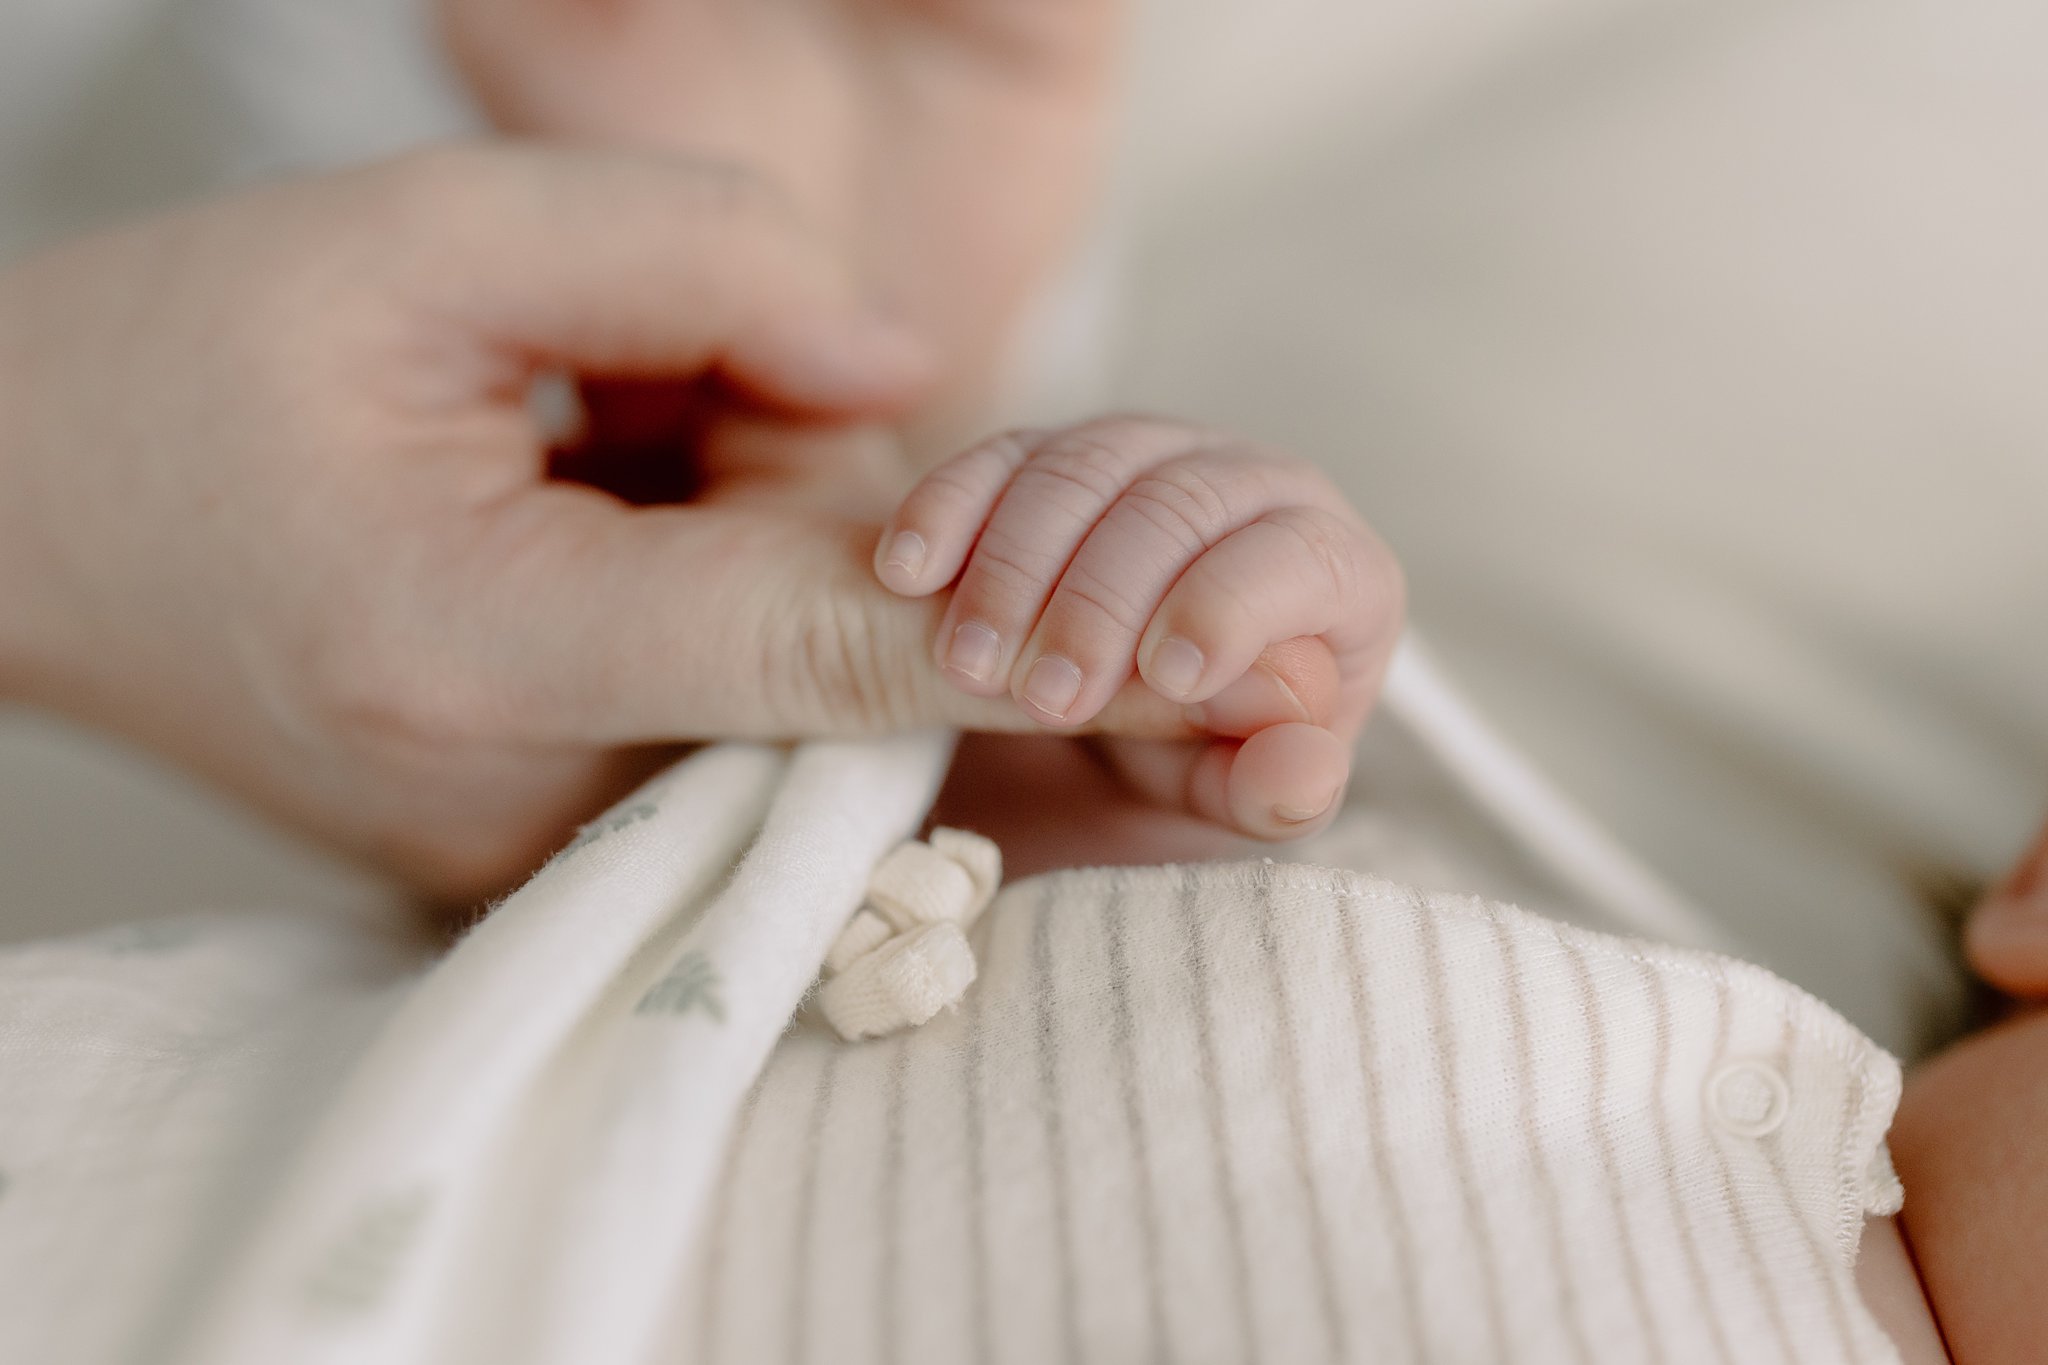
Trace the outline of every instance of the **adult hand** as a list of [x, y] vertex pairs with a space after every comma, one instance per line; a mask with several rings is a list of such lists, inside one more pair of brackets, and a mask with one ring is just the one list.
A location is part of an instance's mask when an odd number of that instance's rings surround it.
[[1072, 230], [1094, 175], [1125, 4], [1112, 0], [617, 0], [438, 0], [443, 28], [457, 66], [502, 129], [713, 154], [764, 170], [846, 249], [897, 311], [941, 344], [950, 382], [970, 388], [988, 376], [1011, 323]]
[[[921, 725], [1031, 729], [1013, 705], [958, 694], [928, 662], [938, 603], [895, 598], [872, 576], [873, 524], [901, 488], [887, 447], [849, 434], [848, 420], [890, 412], [914, 398], [923, 370], [912, 346], [864, 314], [852, 286], [771, 191], [725, 167], [653, 156], [477, 146], [268, 190], [71, 245], [0, 275], [0, 689], [141, 740], [292, 824], [454, 901], [502, 888], [662, 756], [645, 746], [692, 738], [877, 733]], [[592, 449], [617, 431], [641, 461], [702, 462], [700, 498], [686, 506], [635, 507], [586, 485], [548, 477], [549, 434], [528, 401], [536, 378], [558, 372], [613, 381], [594, 390]], [[1136, 688], [1100, 725], [1125, 734], [1184, 735], [1179, 715]], [[686, 395], [703, 442], [649, 443], [639, 381], [661, 409]]]

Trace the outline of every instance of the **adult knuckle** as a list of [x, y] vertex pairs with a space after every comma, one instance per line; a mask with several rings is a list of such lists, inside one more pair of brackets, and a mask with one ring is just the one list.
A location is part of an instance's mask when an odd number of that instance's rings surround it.
[[767, 684], [769, 709], [779, 728], [795, 734], [821, 726], [829, 733], [852, 735], [883, 733], [910, 726], [915, 688], [906, 651], [889, 647], [894, 637], [863, 602], [838, 593], [825, 593], [817, 600], [782, 615], [784, 637], [770, 646], [769, 657], [788, 660], [788, 666], [771, 669]]
[[320, 708], [349, 741], [367, 752], [406, 751], [451, 748], [487, 739], [516, 727], [516, 699], [501, 689], [488, 688], [446, 648], [373, 629], [336, 633], [314, 645], [310, 667]]

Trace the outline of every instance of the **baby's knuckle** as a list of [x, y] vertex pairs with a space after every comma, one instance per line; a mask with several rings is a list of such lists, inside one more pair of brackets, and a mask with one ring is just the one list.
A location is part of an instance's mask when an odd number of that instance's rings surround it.
[[975, 549], [972, 565], [976, 591], [998, 597], [1009, 597], [1042, 590], [1056, 578], [1063, 564], [1059, 557], [1044, 550], [1034, 549], [1015, 534], [992, 527], [983, 534]]
[[1223, 534], [1231, 518], [1231, 506], [1224, 492], [1208, 474], [1190, 464], [1177, 464], [1158, 469], [1134, 481], [1121, 499], [1124, 505], [1192, 551], [1212, 544]]
[[1040, 448], [1019, 470], [1014, 482], [1024, 486], [1036, 486], [1041, 494], [1054, 504], [1078, 514], [1114, 498], [1125, 482], [1125, 459], [1116, 448], [1083, 432], [1064, 433]]
[[1116, 631], [1136, 635], [1150, 618], [1147, 608], [1092, 571], [1076, 565], [1063, 578], [1049, 614], [1062, 618], [1058, 623], [1062, 629], [1075, 630], [1091, 619], [1106, 624]]
[[1178, 605], [1178, 615], [1184, 618], [1174, 626], [1176, 633], [1199, 636], [1211, 633], [1226, 635], [1237, 632], [1257, 632], [1268, 623], [1271, 613], [1271, 595], [1266, 584], [1223, 569], [1215, 557], [1206, 557], [1195, 564], [1187, 575], [1188, 593]]
[[947, 515], [961, 512], [980, 505], [984, 495], [982, 486], [971, 473], [956, 462], [950, 462], [932, 471], [924, 477], [906, 511], [913, 518], [926, 514]]
[[1365, 568], [1359, 552], [1359, 537], [1347, 522], [1324, 509], [1312, 507], [1295, 507], [1275, 512], [1269, 520], [1277, 528], [1290, 534], [1306, 552], [1320, 575], [1326, 579], [1333, 592], [1342, 600], [1356, 600], [1365, 586]]

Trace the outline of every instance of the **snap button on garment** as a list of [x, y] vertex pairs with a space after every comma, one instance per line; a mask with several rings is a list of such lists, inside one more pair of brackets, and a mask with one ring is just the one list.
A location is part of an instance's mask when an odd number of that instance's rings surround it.
[[1790, 1113], [1790, 1094], [1787, 1082], [1777, 1069], [1759, 1061], [1737, 1061], [1721, 1067], [1707, 1080], [1706, 1097], [1709, 1112], [1723, 1129], [1739, 1137], [1760, 1138], [1780, 1128]]
[[965, 933], [993, 898], [1002, 878], [1000, 852], [992, 841], [964, 831], [938, 828], [927, 842], [905, 841], [878, 863], [867, 888], [866, 903], [849, 921], [825, 958], [826, 979], [817, 996], [817, 1005], [827, 1022], [847, 1041], [879, 1037], [921, 1024], [958, 1002], [976, 977], [976, 963]]

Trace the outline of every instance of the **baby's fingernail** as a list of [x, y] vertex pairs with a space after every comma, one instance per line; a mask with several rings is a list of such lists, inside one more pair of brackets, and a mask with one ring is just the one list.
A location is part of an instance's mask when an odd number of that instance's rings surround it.
[[990, 681], [1000, 660], [1001, 650], [1000, 639], [992, 629], [978, 622], [967, 622], [955, 628], [945, 658], [945, 667], [979, 684]]
[[1073, 663], [1057, 655], [1044, 655], [1035, 661], [1026, 675], [1022, 689], [1022, 698], [1028, 705], [1055, 719], [1063, 719], [1078, 698], [1083, 684], [1082, 673]]
[[1199, 684], [1206, 661], [1199, 648], [1179, 637], [1166, 637], [1152, 652], [1147, 675], [1155, 687], [1172, 698], [1185, 698]]
[[926, 560], [927, 548], [922, 537], [913, 532], [905, 531], [897, 533], [889, 543], [884, 563], [884, 568], [893, 568], [906, 578], [915, 579], [920, 573]]

